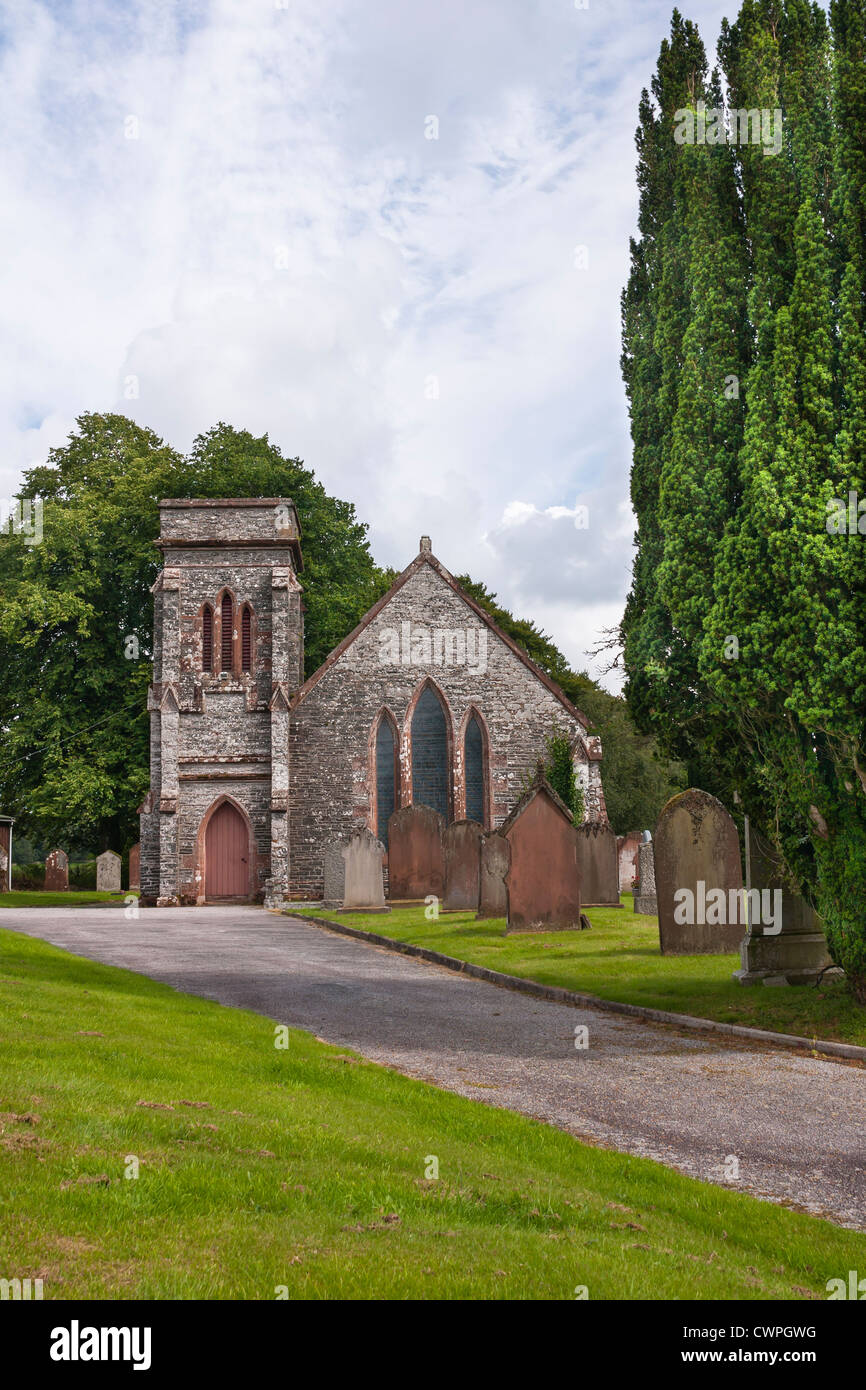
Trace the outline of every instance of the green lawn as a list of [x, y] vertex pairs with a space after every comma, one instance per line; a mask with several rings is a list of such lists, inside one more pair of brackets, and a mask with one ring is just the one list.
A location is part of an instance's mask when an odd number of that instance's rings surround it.
[[273, 1021], [188, 996], [129, 972], [92, 963], [27, 937], [0, 929], [0, 1278], [43, 1278], [45, 1298], [274, 1298], [280, 1286], [293, 1298], [573, 1298], [580, 1285], [595, 1299], [826, 1298], [826, 1281], [866, 1267], [866, 1237], [728, 1190], [690, 1180], [651, 1162], [586, 1147], [554, 1128], [428, 1087], [293, 1030], [286, 1050], [276, 1049]]
[[[738, 955], [661, 956], [656, 918], [633, 913], [631, 894], [623, 896], [624, 908], [589, 908], [591, 932], [525, 933], [506, 936], [504, 920], [476, 921], [474, 914], [440, 913], [438, 920], [426, 920], [424, 906], [394, 909], [390, 914], [344, 915], [313, 908], [313, 914], [431, 949], [496, 970], [604, 998], [722, 1021], [812, 1037], [866, 1045], [866, 1010], [855, 1003], [844, 980], [825, 981], [820, 987], [769, 988], [762, 985], [743, 987], [731, 977], [739, 965]], [[303, 904], [296, 904], [289, 910], [303, 912]]]
[[72, 890], [64, 892], [36, 891], [16, 891], [0, 894], [0, 908], [81, 906], [104, 901], [122, 903], [130, 891], [137, 897], [137, 890], [128, 890], [119, 894], [93, 890]]

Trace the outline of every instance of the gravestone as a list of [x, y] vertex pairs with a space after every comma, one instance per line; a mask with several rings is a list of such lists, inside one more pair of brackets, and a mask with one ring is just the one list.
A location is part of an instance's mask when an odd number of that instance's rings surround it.
[[661, 950], [663, 954], [719, 954], [737, 951], [745, 931], [742, 916], [742, 875], [738, 834], [735, 823], [721, 802], [706, 792], [692, 788], [672, 798], [661, 811], [654, 838], [654, 862]]
[[811, 907], [791, 886], [785, 875], [783, 861], [771, 844], [750, 827], [749, 834], [751, 891], [749, 897], [747, 934], [740, 944], [741, 968], [732, 974], [743, 985], [756, 983], [787, 985], [814, 983], [822, 972], [833, 967], [820, 919]]
[[616, 836], [609, 823], [587, 823], [576, 826], [577, 838], [578, 868], [580, 873], [580, 894], [583, 906], [620, 906], [618, 865]]
[[509, 842], [512, 857], [506, 877], [508, 895], [507, 932], [581, 929], [581, 887], [578, 863], [578, 834], [570, 812], [547, 781], [541, 765], [531, 786], [522, 796], [502, 825], [500, 832]]
[[[654, 864], [654, 847], [651, 839], [645, 838], [639, 844], [637, 854], [637, 876], [633, 889], [633, 907], [636, 912], [655, 916], [658, 910]], [[644, 832], [648, 836], [650, 832]]]
[[44, 887], [46, 891], [68, 891], [68, 857], [62, 849], [55, 849], [49, 853], [45, 861], [45, 872]]
[[443, 907], [447, 911], [477, 912], [479, 904], [481, 843], [484, 837], [483, 829], [476, 821], [463, 820], [452, 824], [446, 829], [444, 836], [445, 883]]
[[384, 845], [365, 827], [354, 832], [342, 851], [345, 868], [343, 905], [345, 909], [387, 912], [384, 895], [383, 869]]
[[396, 811], [388, 821], [389, 896], [390, 900], [423, 899], [431, 895], [441, 898], [444, 890], [444, 820], [440, 814], [428, 806], [414, 804]]
[[132, 846], [129, 855], [129, 886], [130, 890], [138, 890], [140, 887], [140, 843]]
[[641, 842], [641, 834], [637, 831], [633, 831], [617, 838], [618, 868], [618, 878], [620, 892], [630, 892], [637, 877], [637, 863], [639, 846]]
[[108, 850], [97, 857], [96, 864], [96, 891], [121, 892], [121, 856], [112, 851]]
[[508, 911], [508, 898], [506, 878], [510, 864], [511, 852], [509, 841], [499, 832], [494, 831], [483, 835], [480, 846], [480, 882], [478, 918], [506, 918]]
[[337, 907], [343, 904], [345, 888], [345, 863], [343, 852], [347, 843], [345, 839], [339, 839], [326, 846], [324, 857], [324, 878], [323, 905], [327, 907]]

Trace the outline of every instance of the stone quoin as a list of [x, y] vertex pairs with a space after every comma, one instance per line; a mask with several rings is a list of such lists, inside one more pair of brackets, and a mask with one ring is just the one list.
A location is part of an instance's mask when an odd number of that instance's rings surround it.
[[588, 720], [461, 587], [435, 556], [426, 536], [415, 559], [314, 673], [304, 679], [301, 521], [290, 499], [168, 499], [160, 504], [162, 568], [153, 587], [155, 609], [153, 679], [149, 694], [151, 726], [151, 784], [141, 815], [141, 899], [143, 906], [262, 900], [266, 895], [316, 901], [324, 895], [326, 849], [366, 828], [388, 849], [389, 820], [411, 805], [431, 807], [447, 826], [468, 819], [488, 833], [506, 821], [553, 732], [567, 731], [587, 822], [606, 825], [599, 738], [588, 734]]

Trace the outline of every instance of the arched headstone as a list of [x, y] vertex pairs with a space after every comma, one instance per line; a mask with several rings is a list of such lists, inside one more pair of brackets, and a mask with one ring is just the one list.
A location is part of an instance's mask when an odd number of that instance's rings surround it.
[[342, 852], [345, 867], [343, 905], [345, 909], [381, 911], [385, 909], [383, 878], [384, 845], [365, 827], [353, 833]]
[[737, 951], [746, 929], [742, 921], [742, 875], [738, 834], [735, 823], [721, 802], [707, 792], [692, 788], [670, 799], [660, 814], [653, 842], [661, 951], [665, 954], [719, 954]]
[[49, 853], [45, 861], [45, 872], [44, 887], [46, 891], [68, 891], [68, 857], [62, 849], [55, 849]]
[[96, 891], [121, 892], [121, 856], [113, 851], [107, 850], [96, 858]]
[[480, 847], [480, 881], [478, 919], [507, 918], [508, 908], [508, 898], [506, 878], [510, 864], [511, 853], [509, 841], [499, 832], [491, 832], [483, 836]]
[[484, 832], [478, 822], [463, 820], [448, 826], [444, 835], [445, 883], [443, 907], [449, 911], [477, 911], [479, 903], [481, 842]]

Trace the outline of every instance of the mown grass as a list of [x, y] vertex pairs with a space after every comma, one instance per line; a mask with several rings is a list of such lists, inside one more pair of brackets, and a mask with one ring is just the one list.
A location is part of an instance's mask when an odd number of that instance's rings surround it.
[[128, 890], [118, 893], [93, 890], [73, 890], [58, 892], [39, 890], [16, 890], [0, 894], [0, 908], [41, 907], [76, 907], [101, 902], [115, 902], [121, 905], [130, 891], [137, 897], [137, 890]]
[[556, 1129], [408, 1079], [294, 1030], [284, 1051], [275, 1047], [275, 1022], [174, 991], [140, 976], [75, 957], [37, 940], [0, 929], [0, 1278], [43, 1278], [45, 1298], [273, 1299], [284, 1288], [290, 1298], [571, 1299], [582, 1285], [592, 1299], [825, 1298], [827, 1280], [866, 1266], [866, 1237], [731, 1191], [691, 1180], [652, 1162], [586, 1147]]
[[[814, 1038], [866, 1045], [866, 1009], [857, 1005], [844, 980], [825, 980], [821, 985], [780, 988], [741, 985], [731, 977], [740, 964], [738, 955], [661, 956], [657, 918], [634, 913], [630, 894], [624, 894], [624, 908], [589, 908], [592, 931], [506, 934], [504, 919], [476, 921], [474, 914], [442, 913], [434, 921], [426, 918], [424, 905], [396, 908], [390, 914], [344, 915], [313, 907], [313, 914], [440, 952], [507, 973], [617, 1001]], [[303, 904], [294, 904], [290, 910], [303, 912]]]

